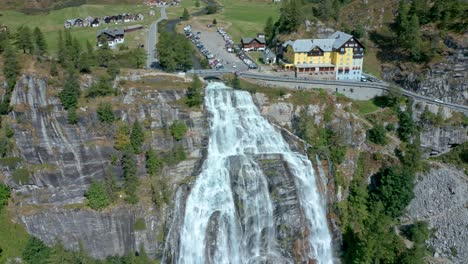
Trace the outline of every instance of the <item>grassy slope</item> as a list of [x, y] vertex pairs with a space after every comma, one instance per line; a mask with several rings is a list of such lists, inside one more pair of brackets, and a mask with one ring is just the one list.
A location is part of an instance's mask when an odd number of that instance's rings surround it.
[[11, 222], [10, 217], [5, 207], [0, 213], [0, 246], [3, 250], [2, 254], [0, 258], [0, 263], [5, 263], [8, 258], [20, 257], [23, 249], [29, 237], [22, 225]]
[[[65, 20], [79, 17], [84, 18], [88, 16], [102, 16], [123, 13], [143, 13], [145, 16], [145, 20], [132, 23], [126, 23], [122, 25], [115, 25], [115, 27], [132, 25], [133, 24], [149, 24], [157, 18], [148, 16], [149, 8], [142, 5], [84, 5], [79, 7], [72, 7], [59, 10], [55, 10], [45, 15], [29, 15], [16, 11], [9, 10], [7, 11], [1, 11], [2, 17], [2, 22], [9, 27], [13, 31], [17, 28], [23, 25], [29, 26], [30, 28], [37, 26], [44, 32], [49, 48], [52, 53], [56, 52], [57, 48], [57, 32], [63, 28], [63, 24]], [[97, 28], [73, 28], [71, 31], [74, 36], [78, 38], [83, 45], [84, 45], [88, 39], [93, 45], [95, 43], [95, 39]], [[103, 28], [106, 26], [102, 26], [99, 28]]]

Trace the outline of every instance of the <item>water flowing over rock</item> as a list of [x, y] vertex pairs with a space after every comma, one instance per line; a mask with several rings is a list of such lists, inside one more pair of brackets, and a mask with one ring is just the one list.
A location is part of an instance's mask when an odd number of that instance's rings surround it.
[[247, 92], [233, 90], [220, 83], [210, 83], [206, 90], [205, 103], [209, 114], [210, 124], [210, 136], [207, 155], [200, 174], [189, 193], [183, 211], [183, 223], [180, 220], [170, 228], [179, 227], [180, 232], [171, 232], [180, 239], [169, 236], [162, 263], [188, 263], [193, 264], [216, 263], [333, 263], [331, 239], [326, 216], [326, 197], [319, 192], [312, 163], [306, 156], [292, 151], [280, 133], [261, 115]]

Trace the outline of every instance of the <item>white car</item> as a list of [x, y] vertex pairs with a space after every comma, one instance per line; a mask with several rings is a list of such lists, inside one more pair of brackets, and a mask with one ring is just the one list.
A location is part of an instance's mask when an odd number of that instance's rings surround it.
[[233, 64], [232, 67], [235, 68], [238, 66], [235, 64]]

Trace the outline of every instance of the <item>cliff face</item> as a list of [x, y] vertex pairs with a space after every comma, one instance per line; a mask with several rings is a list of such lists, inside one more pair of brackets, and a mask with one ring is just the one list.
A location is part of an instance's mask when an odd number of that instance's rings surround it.
[[451, 52], [441, 61], [430, 66], [421, 73], [416, 73], [402, 65], [382, 68], [384, 80], [390, 81], [394, 81], [402, 85], [406, 89], [434, 98], [447, 102], [464, 105], [468, 105], [468, 62], [467, 51], [468, 53], [467, 43], [458, 43], [449, 37], [444, 40], [445, 45], [451, 49]]
[[[23, 222], [28, 232], [51, 244], [61, 240], [67, 248], [78, 250], [80, 242], [91, 257], [102, 258], [109, 255], [121, 255], [139, 250], [142, 245], [150, 256], [155, 256], [161, 252], [163, 240], [160, 236], [169, 210], [164, 206], [158, 211], [150, 202], [148, 187], [141, 183], [141, 202], [136, 206], [129, 206], [121, 201], [102, 212], [94, 211], [85, 207], [84, 193], [92, 180], [102, 180], [107, 173], [112, 173], [118, 180], [122, 174], [121, 166], [112, 161], [119, 154], [113, 147], [115, 125], [103, 125], [98, 121], [91, 102], [89, 107], [78, 109], [79, 121], [77, 125], [67, 125], [66, 113], [45, 78], [41, 78], [34, 75], [26, 75], [19, 80], [12, 99], [14, 110], [10, 115], [10, 120], [15, 130], [16, 149], [14, 154], [22, 159], [22, 166], [29, 168], [31, 174], [28, 180], [19, 181], [12, 178], [12, 168], [1, 167], [9, 185], [13, 187], [15, 207], [18, 218]], [[169, 153], [176, 143], [165, 129], [176, 120], [181, 120], [188, 125], [189, 131], [181, 143], [190, 158], [174, 166], [165, 167], [162, 177], [168, 181], [173, 192], [181, 181], [192, 174], [197, 165], [202, 153], [201, 149], [206, 137], [205, 122], [202, 112], [184, 109], [174, 103], [185, 95], [185, 90], [166, 90], [162, 87], [138, 88], [130, 86], [127, 90], [122, 90], [123, 96], [111, 99], [116, 115], [120, 120], [132, 122], [137, 119], [151, 131], [147, 145], [151, 144], [160, 154]], [[138, 173], [141, 182], [147, 181], [144, 165], [144, 158], [141, 154], [138, 158]], [[137, 221], [144, 222], [144, 228], [134, 228]]]

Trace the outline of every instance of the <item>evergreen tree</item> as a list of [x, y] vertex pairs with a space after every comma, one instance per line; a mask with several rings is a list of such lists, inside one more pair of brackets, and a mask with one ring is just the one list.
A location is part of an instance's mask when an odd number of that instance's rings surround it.
[[200, 1], [198, 0], [196, 0], [195, 5], [197, 8], [200, 7]]
[[279, 31], [283, 33], [290, 33], [296, 31], [300, 24], [301, 23], [302, 15], [300, 10], [302, 6], [302, 2], [298, 0], [285, 0], [280, 10]]
[[92, 61], [89, 54], [84, 52], [80, 54], [78, 62], [78, 70], [82, 73], [91, 73], [91, 72]]
[[409, 27], [409, 19], [408, 21], [409, 13], [409, 7], [408, 3], [404, 0], [400, 0], [399, 2], [397, 18], [396, 19], [397, 32], [398, 34], [399, 40], [406, 48], [408, 42], [407, 39], [407, 34]]
[[121, 150], [122, 151], [129, 148], [132, 148], [130, 140], [130, 132], [131, 134], [129, 127], [126, 125], [122, 125], [117, 127], [117, 130], [114, 141], [114, 146], [117, 150]]
[[75, 107], [69, 107], [67, 111], [67, 120], [68, 124], [76, 124], [78, 121], [78, 116]]
[[62, 31], [60, 29], [58, 37], [58, 61], [63, 65], [65, 62], [65, 58], [66, 54], [65, 49], [65, 43], [63, 37]]
[[107, 39], [103, 36], [101, 36], [100, 43], [102, 43], [102, 44], [101, 48], [100, 46], [97, 52], [96, 58], [99, 66], [108, 67], [109, 65], [109, 63], [112, 57], [112, 52], [108, 44]]
[[267, 42], [271, 47], [271, 43], [273, 39], [275, 36], [275, 30], [273, 22], [273, 18], [270, 16], [267, 20], [267, 21], [264, 28], [265, 37], [267, 41]]
[[181, 19], [187, 21], [185, 20], [189, 20], [190, 16], [190, 15], [187, 9], [185, 8], [184, 7], [183, 13]]
[[412, 60], [416, 61], [420, 61], [422, 58], [422, 42], [420, 30], [419, 20], [417, 15], [413, 14], [411, 18], [410, 25], [408, 31], [407, 39], [409, 39], [409, 49]]
[[112, 106], [109, 102], [102, 102], [98, 104], [97, 112], [98, 118], [100, 122], [105, 123], [113, 123], [115, 120], [116, 119], [113, 111]]
[[80, 60], [81, 50], [81, 46], [77, 38], [72, 38], [72, 45], [68, 48], [69, 52], [69, 58], [73, 64], [74, 68], [76, 69], [80, 69], [80, 64], [79, 66]]
[[34, 48], [32, 40], [32, 34], [30, 28], [26, 26], [22, 26], [17, 30], [16, 41], [16, 45], [19, 49], [23, 50], [23, 53], [29, 52], [31, 54], [34, 49]]
[[47, 51], [47, 45], [43, 34], [39, 28], [37, 27], [36, 26], [33, 32], [33, 37], [35, 45], [35, 51], [36, 55], [40, 56], [44, 55]]
[[127, 196], [126, 201], [132, 204], [138, 203], [138, 198], [136, 193], [138, 185], [138, 178], [136, 174], [137, 172], [136, 162], [134, 154], [132, 149], [125, 149], [122, 158], [122, 162], [124, 174], [124, 189]]
[[156, 151], [154, 151], [151, 147], [146, 153], [146, 166], [147, 172], [150, 176], [154, 176], [161, 170], [162, 166], [162, 160], [157, 156]]
[[60, 240], [58, 243], [53, 246], [50, 250], [50, 255], [47, 264], [56, 264], [71, 263], [75, 260], [73, 254], [70, 254], [70, 252], [66, 250], [62, 242]]
[[31, 236], [28, 241], [22, 253], [22, 257], [25, 262], [29, 264], [47, 264], [48, 259], [51, 253], [49, 248], [39, 239], [35, 237]]
[[428, 5], [427, 0], [413, 0], [411, 5], [410, 12], [412, 15], [416, 15], [418, 18], [421, 24], [427, 24], [429, 21], [429, 16], [427, 12], [431, 9], [429, 9], [429, 3]]
[[202, 83], [197, 75], [195, 75], [192, 82], [187, 91], [187, 97], [186, 104], [190, 107], [196, 106], [197, 107], [201, 105], [203, 101], [203, 99], [201, 93], [201, 89], [203, 88], [203, 84]]
[[143, 129], [138, 120], [135, 120], [134, 125], [133, 123], [132, 130], [130, 136], [130, 141], [133, 149], [136, 154], [137, 152], [137, 154], [141, 152], [141, 148], [144, 141], [144, 134]]
[[215, 17], [212, 22], [213, 25], [217, 25], [217, 21]]
[[[8, 205], [8, 201], [10, 197], [11, 193], [11, 191], [9, 187], [5, 184], [1, 182], [0, 183], [0, 213], [4, 207]], [[148, 157], [147, 159], [147, 168], [148, 166]]]
[[115, 62], [110, 62], [108, 65], [107, 71], [106, 71], [110, 77], [111, 80], [115, 80], [116, 76], [120, 73], [120, 69], [118, 64]]
[[145, 50], [142, 48], [136, 48], [131, 51], [131, 56], [133, 59], [133, 63], [134, 67], [138, 69], [143, 68], [146, 62], [146, 58], [147, 59]]
[[59, 94], [59, 98], [60, 98], [65, 109], [70, 109], [68, 108], [74, 107], [76, 108], [78, 104], [78, 100], [80, 96], [80, 88], [78, 80], [76, 76], [72, 71], [70, 69], [66, 80], [65, 81], [63, 89]]
[[85, 195], [87, 199], [87, 202], [88, 206], [95, 210], [100, 210], [105, 208], [110, 204], [110, 200], [108, 194], [104, 185], [102, 182], [93, 181], [89, 187]]
[[231, 82], [231, 86], [235, 89], [239, 89], [241, 88], [240, 81], [237, 75], [238, 74], [234, 75], [234, 77]]
[[90, 88], [88, 89], [86, 97], [91, 98], [103, 96], [111, 95], [115, 93], [115, 91], [113, 87], [112, 88], [112, 84], [108, 79], [101, 77], [100, 77], [97, 82], [92, 84]]

